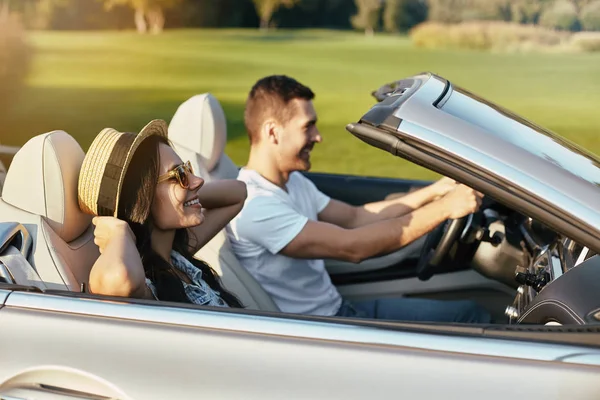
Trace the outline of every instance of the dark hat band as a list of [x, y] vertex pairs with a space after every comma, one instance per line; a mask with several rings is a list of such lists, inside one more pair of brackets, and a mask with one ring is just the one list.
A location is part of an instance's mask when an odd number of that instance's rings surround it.
[[125, 174], [124, 167], [128, 153], [136, 137], [136, 134], [130, 133], [123, 133], [116, 142], [112, 150], [108, 161], [104, 169], [97, 201], [97, 211], [99, 216], [115, 216], [119, 183], [123, 174]]

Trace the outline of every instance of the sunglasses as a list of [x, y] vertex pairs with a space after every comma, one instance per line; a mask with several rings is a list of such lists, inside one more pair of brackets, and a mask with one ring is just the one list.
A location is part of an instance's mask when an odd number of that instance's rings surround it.
[[193, 174], [193, 170], [190, 161], [184, 163], [175, 167], [168, 172], [158, 177], [158, 184], [167, 180], [176, 179], [180, 186], [185, 189], [189, 188], [189, 174]]

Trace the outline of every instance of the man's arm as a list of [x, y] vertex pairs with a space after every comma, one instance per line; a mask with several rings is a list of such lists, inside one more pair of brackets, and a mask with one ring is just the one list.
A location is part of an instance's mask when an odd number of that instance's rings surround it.
[[308, 221], [300, 233], [281, 250], [282, 254], [294, 258], [323, 259], [335, 259], [357, 263], [372, 257], [393, 252], [403, 247], [432, 230], [443, 221], [449, 218], [459, 218], [477, 210], [481, 201], [481, 194], [463, 185], [459, 185], [444, 197], [402, 216], [372, 223], [368, 225], [353, 229], [342, 228], [333, 224], [322, 222]]
[[238, 180], [222, 180], [208, 183], [206, 183], [198, 192], [199, 200], [205, 210], [205, 219], [203, 223], [190, 229], [193, 233], [190, 238], [190, 244], [193, 254], [207, 243], [239, 213], [243, 206], [247, 196], [247, 192], [245, 183]]
[[445, 177], [434, 183], [428, 186], [407, 194], [399, 198], [371, 203], [360, 206], [353, 206], [338, 200], [332, 199], [319, 215], [319, 220], [345, 228], [352, 229], [365, 226], [375, 222], [403, 216], [429, 203], [439, 197], [443, 196], [456, 187], [456, 181]]

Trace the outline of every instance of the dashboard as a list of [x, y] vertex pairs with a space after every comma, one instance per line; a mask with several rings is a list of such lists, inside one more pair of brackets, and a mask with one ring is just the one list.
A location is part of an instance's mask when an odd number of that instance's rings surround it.
[[479, 217], [470, 228], [470, 237], [462, 237], [463, 243], [476, 242], [472, 237], [480, 238], [471, 263], [473, 268], [484, 275], [502, 282], [516, 289], [516, 294], [511, 304], [506, 305], [505, 313], [509, 324], [547, 324], [552, 325], [600, 323], [600, 275], [600, 258], [587, 248], [566, 237], [558, 234], [537, 221], [498, 205], [493, 205], [484, 209]]

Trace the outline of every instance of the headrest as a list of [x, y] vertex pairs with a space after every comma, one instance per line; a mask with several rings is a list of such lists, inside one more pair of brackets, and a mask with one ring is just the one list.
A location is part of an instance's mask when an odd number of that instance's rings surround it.
[[210, 92], [205, 94], [195, 95], [181, 104], [176, 111], [169, 125], [169, 139], [177, 150], [184, 148], [200, 155], [205, 168], [210, 172], [216, 167], [224, 151], [227, 138], [227, 129], [224, 111], [216, 98]]
[[13, 206], [22, 210], [45, 217], [52, 229], [66, 242], [70, 242], [80, 236], [89, 227], [92, 217], [83, 213], [78, 206], [77, 189], [79, 173], [84, 157], [84, 152], [76, 140], [64, 131], [53, 131], [32, 138], [16, 153], [9, 167], [6, 177], [2, 195], [3, 200]]

